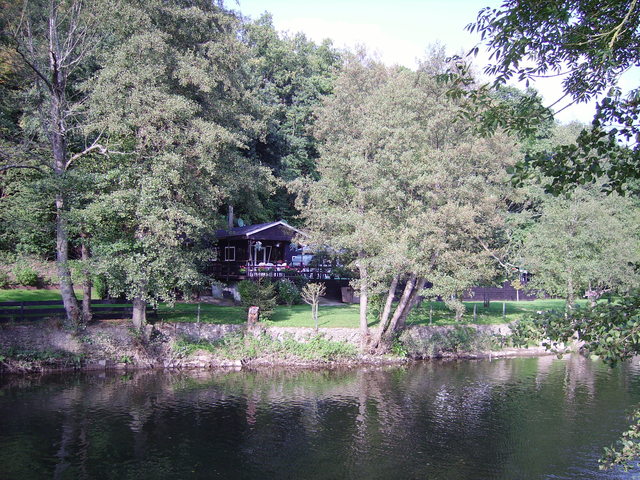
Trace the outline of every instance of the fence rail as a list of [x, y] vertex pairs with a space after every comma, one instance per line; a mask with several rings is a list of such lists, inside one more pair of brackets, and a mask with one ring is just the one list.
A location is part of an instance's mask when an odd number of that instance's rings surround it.
[[[36, 301], [0, 302], [0, 323], [4, 323], [12, 321], [36, 321], [51, 318], [57, 318], [64, 317], [65, 311], [63, 304], [61, 300], [57, 301]], [[112, 319], [122, 318], [131, 316], [133, 310], [132, 305], [121, 300], [91, 300], [93, 318], [97, 320]], [[150, 311], [148, 315], [155, 316], [155, 311]]]

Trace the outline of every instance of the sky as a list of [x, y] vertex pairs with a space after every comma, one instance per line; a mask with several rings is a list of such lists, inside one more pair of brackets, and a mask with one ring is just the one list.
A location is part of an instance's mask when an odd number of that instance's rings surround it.
[[[293, 33], [302, 32], [317, 43], [326, 38], [332, 39], [335, 46], [352, 48], [357, 45], [364, 45], [387, 64], [398, 64], [413, 68], [417, 66], [417, 59], [423, 57], [429, 46], [438, 42], [446, 47], [448, 54], [466, 53], [479, 42], [479, 37], [466, 31], [465, 26], [475, 21], [478, 12], [484, 7], [498, 8], [502, 2], [497, 0], [317, 0], [238, 0], [237, 8], [245, 15], [255, 19], [265, 12], [271, 12], [276, 29]], [[594, 102], [587, 104], [573, 105], [560, 113], [557, 117], [562, 123], [576, 120], [588, 123], [594, 114]], [[547, 105], [551, 105], [563, 95], [560, 79], [544, 79], [532, 84], [542, 95]], [[639, 83], [639, 74], [624, 76], [620, 86], [629, 88]], [[476, 61], [479, 68], [488, 61], [488, 53], [481, 52]]]

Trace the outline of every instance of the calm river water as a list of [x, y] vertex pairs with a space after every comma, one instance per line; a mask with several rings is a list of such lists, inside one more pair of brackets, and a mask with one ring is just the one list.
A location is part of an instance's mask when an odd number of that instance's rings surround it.
[[559, 360], [554, 357], [485, 361], [429, 362], [408, 367], [376, 368], [331, 371], [205, 372], [139, 372], [132, 374], [69, 374], [35, 378], [0, 377], [0, 479], [280, 479], [508, 479], [618, 479], [635, 478], [630, 472], [598, 472], [597, 463], [603, 447], [611, 444], [627, 424], [625, 415], [640, 399], [640, 367], [636, 361], [611, 370], [598, 361], [572, 356]]

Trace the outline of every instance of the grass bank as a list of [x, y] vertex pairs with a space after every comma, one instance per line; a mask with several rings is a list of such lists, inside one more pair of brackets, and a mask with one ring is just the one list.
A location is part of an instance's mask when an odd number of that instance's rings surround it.
[[[555, 309], [564, 309], [565, 301], [556, 299], [543, 299], [534, 301], [504, 302], [505, 313], [503, 317], [503, 302], [492, 302], [486, 309], [482, 302], [465, 302], [466, 312], [462, 323], [477, 324], [494, 324], [509, 323], [520, 319], [525, 313]], [[359, 305], [343, 305], [341, 306], [320, 306], [319, 311], [318, 326], [328, 328], [357, 328], [359, 321]], [[432, 325], [443, 326], [456, 324], [454, 314], [441, 302], [425, 302], [412, 312], [408, 320], [409, 325]], [[265, 322], [266, 325], [289, 327], [314, 327], [310, 307], [306, 305], [295, 305], [290, 307], [278, 306], [270, 320]], [[246, 322], [246, 313], [242, 307], [225, 307], [202, 303], [200, 307], [200, 321], [204, 323], [224, 323], [239, 324]], [[161, 304], [158, 310], [159, 318], [165, 321], [182, 322], [195, 322], [198, 317], [198, 304], [176, 304], [173, 309]], [[368, 326], [377, 326], [377, 319], [371, 319]], [[476, 308], [476, 316], [474, 321], [474, 304]]]
[[[503, 313], [503, 302], [495, 301], [486, 309], [482, 302], [465, 302], [466, 312], [462, 323], [477, 324], [492, 324], [509, 323], [520, 319], [525, 313], [564, 308], [564, 301], [556, 299], [541, 299], [536, 301], [504, 302], [504, 316]], [[158, 308], [158, 316], [161, 321], [170, 322], [197, 322], [219, 324], [243, 324], [246, 320], [246, 314], [243, 308], [238, 306], [222, 306], [205, 303], [177, 303], [172, 307], [161, 303]], [[357, 328], [359, 320], [359, 305], [342, 305], [340, 306], [320, 306], [319, 312], [318, 326], [326, 328]], [[408, 325], [435, 325], [440, 326], [456, 324], [453, 313], [441, 302], [425, 302], [412, 312], [408, 320]], [[267, 325], [289, 327], [313, 327], [310, 306], [306, 305], [278, 306], [270, 320], [263, 322]], [[0, 301], [20, 301], [61, 300], [60, 290], [1, 289], [0, 294]], [[376, 326], [378, 320], [372, 318], [369, 325]], [[77, 296], [81, 299], [81, 293], [77, 291]], [[476, 315], [475, 320], [473, 313], [476, 306]]]

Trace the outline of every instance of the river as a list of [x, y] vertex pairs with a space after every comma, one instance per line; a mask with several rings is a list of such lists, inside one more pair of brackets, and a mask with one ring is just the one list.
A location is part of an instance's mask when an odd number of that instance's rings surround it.
[[621, 471], [599, 472], [597, 461], [604, 447], [612, 444], [626, 425], [626, 415], [640, 399], [640, 362], [633, 361], [611, 370], [599, 361], [576, 356], [561, 358], [548, 357], [472, 361], [426, 362], [408, 366], [330, 370], [207, 371], [156, 371], [60, 374], [37, 377], [0, 377], [0, 478], [4, 480], [53, 479], [423, 479], [435, 480], [536, 479], [630, 479], [635, 475]]

